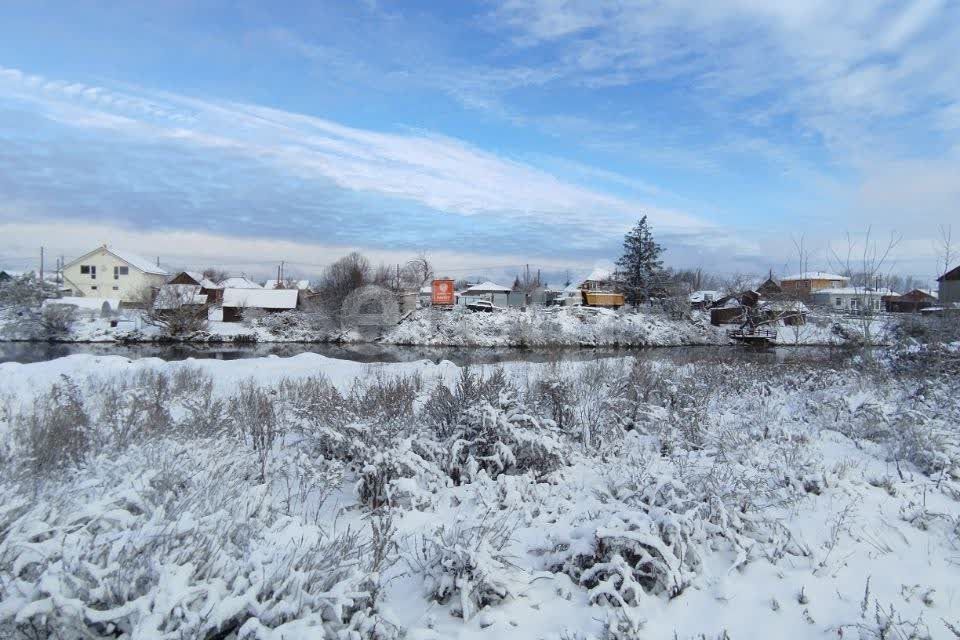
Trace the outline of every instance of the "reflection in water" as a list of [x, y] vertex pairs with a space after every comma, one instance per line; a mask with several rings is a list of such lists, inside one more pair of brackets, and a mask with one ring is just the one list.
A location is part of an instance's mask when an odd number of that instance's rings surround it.
[[546, 362], [554, 360], [576, 361], [628, 356], [684, 364], [702, 361], [738, 363], [751, 362], [769, 364], [795, 362], [821, 362], [825, 360], [850, 358], [850, 352], [828, 347], [786, 347], [758, 350], [739, 346], [719, 347], [673, 347], [637, 349], [575, 348], [521, 350], [506, 348], [426, 347], [373, 344], [345, 345], [314, 343], [203, 344], [142, 344], [126, 345], [111, 343], [56, 343], [0, 342], [0, 362], [41, 362], [75, 354], [116, 355], [134, 359], [154, 357], [170, 361], [184, 360], [188, 358], [230, 360], [270, 356], [289, 357], [304, 353], [314, 353], [333, 358], [362, 362], [403, 362], [427, 359], [436, 362], [448, 360], [458, 364], [489, 364], [501, 362]]

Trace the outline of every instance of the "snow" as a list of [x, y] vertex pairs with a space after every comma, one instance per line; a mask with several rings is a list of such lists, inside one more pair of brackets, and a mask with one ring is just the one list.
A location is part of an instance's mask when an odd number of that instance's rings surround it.
[[232, 308], [291, 309], [296, 308], [299, 295], [298, 289], [265, 289], [225, 288], [223, 296], [222, 307]]
[[808, 271], [782, 278], [781, 282], [787, 281], [808, 280], [832, 280], [849, 281], [848, 277], [830, 273], [818, 271]]
[[52, 305], [69, 305], [77, 307], [78, 310], [89, 311], [100, 313], [106, 303], [109, 312], [115, 312], [119, 310], [121, 301], [117, 298], [82, 297], [74, 296], [68, 296], [59, 298], [52, 298], [44, 300], [42, 306], [45, 307]]
[[612, 274], [610, 270], [602, 268], [595, 268], [584, 280], [584, 282], [602, 282], [609, 281]]
[[[486, 400], [470, 403], [449, 440], [438, 436], [444, 392], [462, 393], [464, 370], [448, 362], [364, 364], [305, 354], [291, 358], [171, 362], [77, 355], [39, 364], [0, 364], [0, 462], [7, 471], [0, 478], [0, 636], [17, 637], [14, 624], [38, 637], [211, 637], [236, 625], [231, 637], [286, 638], [581, 639], [700, 638], [950, 638], [946, 624], [959, 623], [960, 413], [955, 377], [917, 378], [867, 370], [862, 362], [777, 365], [636, 363], [630, 357], [594, 362], [474, 367], [473, 374], [497, 382]], [[15, 424], [53, 386], [74, 383], [99, 430], [88, 459], [33, 478]], [[220, 401], [234, 408], [258, 391], [275, 401], [278, 435], [265, 450], [250, 434], [254, 414], [244, 414], [243, 428], [192, 432]], [[392, 411], [400, 405], [394, 388], [407, 388], [414, 400], [408, 413], [362, 413], [353, 405], [360, 397]], [[158, 375], [169, 376], [168, 418], [150, 413]], [[377, 554], [375, 526], [394, 542]], [[134, 431], [128, 442], [117, 439], [127, 415]], [[329, 414], [321, 411], [331, 397], [324, 384], [339, 390]], [[146, 426], [159, 419], [170, 422], [165, 433]]]
[[[129, 251], [118, 249], [104, 245], [102, 248], [133, 267], [145, 273], [150, 274], [166, 276], [170, 274], [152, 261]], [[69, 267], [86, 256], [81, 257], [64, 266]]]
[[239, 289], [262, 289], [261, 285], [245, 277], [229, 277], [218, 283], [218, 288], [228, 289], [226, 288]]
[[489, 281], [486, 281], [481, 283], [473, 285], [462, 291], [462, 295], [473, 295], [487, 293], [509, 293], [512, 291], [509, 287], [505, 287]]
[[706, 290], [699, 290], [691, 293], [688, 298], [691, 303], [711, 302], [719, 300], [723, 295], [720, 291]]

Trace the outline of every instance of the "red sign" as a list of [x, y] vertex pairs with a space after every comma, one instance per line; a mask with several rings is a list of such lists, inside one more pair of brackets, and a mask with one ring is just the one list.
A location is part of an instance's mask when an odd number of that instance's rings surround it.
[[431, 301], [433, 305], [451, 305], [455, 304], [454, 286], [454, 281], [450, 279], [439, 279], [432, 282], [432, 296]]

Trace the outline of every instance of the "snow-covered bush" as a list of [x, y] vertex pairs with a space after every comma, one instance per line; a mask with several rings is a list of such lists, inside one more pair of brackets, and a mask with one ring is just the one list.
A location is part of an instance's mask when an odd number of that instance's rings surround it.
[[491, 514], [475, 526], [466, 526], [460, 523], [449, 526], [441, 526], [431, 533], [420, 536], [416, 539], [406, 559], [412, 570], [423, 576], [428, 597], [442, 604], [453, 601], [451, 613], [468, 621], [483, 608], [495, 605], [511, 595], [504, 575], [506, 566], [505, 546], [509, 538], [509, 520], [502, 516], [496, 517]]
[[51, 474], [53, 470], [69, 464], [80, 464], [91, 446], [92, 437], [91, 420], [80, 389], [74, 381], [64, 375], [60, 381], [52, 385], [49, 391], [39, 396], [34, 400], [32, 408], [17, 418], [15, 434], [17, 445], [22, 457], [24, 467], [39, 475]]
[[458, 484], [475, 480], [481, 472], [492, 478], [507, 473], [532, 473], [539, 478], [543, 478], [564, 463], [565, 455], [559, 432], [554, 425], [529, 414], [526, 407], [517, 399], [515, 392], [503, 390], [495, 403], [484, 400], [464, 412], [453, 435], [448, 438], [449, 455], [445, 466], [451, 478]]
[[225, 441], [174, 442], [162, 439], [130, 447], [124, 454], [100, 454], [90, 467], [97, 480], [80, 477], [50, 484], [36, 500], [27, 500], [16, 485], [3, 484], [0, 516], [0, 636], [16, 638], [55, 637], [260, 638], [272, 631], [285, 636], [308, 633], [328, 637], [385, 637], [378, 632], [390, 630], [376, 617], [371, 589], [374, 555], [364, 537], [355, 532], [330, 533], [326, 527], [306, 520], [303, 512], [288, 513], [285, 502], [249, 475], [249, 455]]

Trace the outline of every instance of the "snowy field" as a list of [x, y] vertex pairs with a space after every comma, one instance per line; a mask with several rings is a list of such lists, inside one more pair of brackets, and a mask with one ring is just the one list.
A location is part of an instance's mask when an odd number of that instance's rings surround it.
[[0, 638], [416, 638], [541, 638], [547, 640], [654, 638], [956, 638], [960, 624], [960, 407], [955, 348], [935, 360], [915, 350], [908, 358], [841, 364], [676, 364], [618, 359], [463, 369], [447, 361], [370, 365], [305, 354], [291, 358], [174, 362], [76, 355], [40, 364], [0, 364]]

